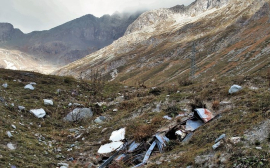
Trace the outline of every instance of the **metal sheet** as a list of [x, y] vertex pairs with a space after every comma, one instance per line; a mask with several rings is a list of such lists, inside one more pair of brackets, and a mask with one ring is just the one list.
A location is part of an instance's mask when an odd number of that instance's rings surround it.
[[165, 135], [161, 135], [157, 134], [154, 136], [157, 138], [156, 142], [160, 152], [162, 153], [163, 152], [163, 148], [166, 146], [166, 142], [169, 142], [169, 140]]
[[143, 160], [143, 163], [147, 163], [148, 160], [153, 150], [156, 145], [156, 141], [154, 141], [146, 153], [146, 154]]
[[189, 141], [192, 137], [194, 133], [192, 132], [191, 132], [188, 134], [187, 135], [182, 141], [183, 143], [184, 141], [184, 143]]
[[140, 143], [136, 143], [134, 140], [134, 143], [133, 141], [129, 147], [128, 152], [130, 153], [134, 151], [139, 147]]
[[110, 163], [118, 154], [121, 150], [125, 149], [127, 144], [125, 143], [122, 148], [121, 148], [110, 157], [101, 165], [100, 164], [99, 168], [105, 168], [109, 163], [110, 165]]
[[196, 111], [199, 116], [205, 123], [209, 121], [214, 118], [213, 114], [207, 109], [201, 108], [197, 108], [199, 109], [195, 109], [195, 113]]
[[200, 127], [200, 126], [204, 124], [201, 120], [187, 120], [186, 125], [186, 131], [193, 131]]
[[99, 168], [104, 168], [115, 158], [118, 154], [118, 152], [115, 153], [109, 158], [101, 165], [100, 164]]

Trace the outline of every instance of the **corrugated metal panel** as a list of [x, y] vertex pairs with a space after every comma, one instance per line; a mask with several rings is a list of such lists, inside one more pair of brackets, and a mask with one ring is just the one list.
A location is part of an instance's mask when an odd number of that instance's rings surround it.
[[200, 117], [205, 123], [209, 121], [214, 118], [213, 114], [207, 109], [201, 108], [197, 108], [199, 109], [195, 109], [195, 113], [196, 111], [197, 113]]

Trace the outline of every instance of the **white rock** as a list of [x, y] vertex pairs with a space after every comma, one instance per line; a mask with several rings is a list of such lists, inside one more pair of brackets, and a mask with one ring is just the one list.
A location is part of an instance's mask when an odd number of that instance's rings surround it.
[[258, 150], [262, 150], [262, 147], [254, 147]]
[[231, 143], [235, 145], [236, 144], [240, 142], [241, 141], [241, 137], [231, 137], [229, 140]]
[[7, 82], [6, 84], [5, 82], [2, 86], [5, 88], [9, 87], [8, 86]]
[[23, 106], [18, 106], [18, 109], [21, 111], [25, 109], [25, 107]]
[[113, 112], [117, 112], [119, 110], [117, 109], [113, 109]]
[[53, 101], [49, 99], [43, 99], [44, 103], [44, 105], [51, 105], [52, 106], [53, 105]]
[[15, 125], [11, 125], [13, 129], [16, 129], [16, 126]]
[[10, 150], [15, 150], [16, 148], [14, 144], [10, 143], [8, 143], [7, 146]]
[[30, 84], [29, 84], [25, 86], [24, 89], [34, 90], [35, 88]]
[[68, 168], [69, 166], [69, 164], [65, 163], [58, 163], [57, 165], [62, 167], [59, 168]]
[[36, 85], [36, 83], [34, 82], [30, 82], [31, 85]]
[[229, 89], [229, 92], [230, 94], [235, 93], [243, 89], [242, 88], [242, 87], [238, 85], [234, 85], [230, 87], [232, 88]]
[[164, 116], [163, 117], [163, 118], [168, 120], [172, 120], [172, 118], [167, 115], [166, 115]]
[[72, 106], [72, 103], [69, 103], [68, 105], [69, 107]]
[[7, 134], [10, 139], [12, 136], [11, 132], [9, 131], [7, 131]]
[[110, 153], [118, 149], [123, 146], [123, 142], [119, 141], [120, 142], [112, 142], [108, 144], [103, 145], [99, 148], [98, 153], [101, 154]]
[[113, 141], [116, 142], [114, 141], [119, 141], [125, 139], [125, 128], [122, 128], [116, 131], [113, 131], [111, 135], [109, 140]]
[[249, 88], [249, 89], [254, 90], [258, 90], [260, 88], [252, 86], [250, 87]]
[[45, 113], [44, 109], [40, 108], [42, 109], [32, 109], [31, 108], [30, 113], [34, 114], [37, 118], [42, 118], [46, 115], [46, 111]]

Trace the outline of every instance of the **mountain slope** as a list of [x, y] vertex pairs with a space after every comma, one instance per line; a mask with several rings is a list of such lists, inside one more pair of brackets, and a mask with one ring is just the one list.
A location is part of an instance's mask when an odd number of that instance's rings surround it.
[[132, 24], [128, 28], [124, 36], [119, 39], [112, 44], [82, 59], [68, 65], [55, 72], [55, 74], [64, 75], [70, 75], [90, 79], [92, 69], [99, 69], [106, 79], [119, 81], [129, 84], [133, 84], [138, 81], [144, 82], [145, 84], [154, 85], [176, 82], [180, 78], [185, 78], [189, 75], [190, 61], [189, 57], [193, 54], [192, 49], [194, 43], [196, 46], [196, 72], [195, 77], [199, 79], [210, 79], [225, 76], [239, 74], [243, 75], [261, 72], [266, 70], [269, 65], [269, 37], [269, 0], [263, 0], [258, 1], [250, 0], [243, 2], [239, 0], [235, 1], [229, 0], [198, 0], [187, 7], [179, 6], [169, 9], [163, 9], [147, 12], [143, 14]]
[[16, 49], [31, 55], [35, 55], [35, 57], [41, 59], [57, 66], [64, 65], [83, 57], [101, 48], [110, 44], [115, 40], [122, 36], [129, 24], [133, 22], [140, 14], [139, 12], [133, 14], [125, 13], [122, 14], [118, 13], [111, 15], [104, 15], [103, 17], [99, 18], [89, 14], [71, 21], [59, 26], [46, 31], [37, 31], [27, 34], [23, 34], [19, 29], [14, 29], [12, 25], [7, 23], [0, 23], [0, 47], [7, 49]]

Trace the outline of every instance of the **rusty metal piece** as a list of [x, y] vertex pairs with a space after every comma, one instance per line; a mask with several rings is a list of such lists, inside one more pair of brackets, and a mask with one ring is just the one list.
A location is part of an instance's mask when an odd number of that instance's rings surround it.
[[199, 109], [195, 109], [195, 113], [199, 114], [198, 115], [205, 123], [209, 121], [214, 118], [213, 114], [207, 109], [201, 108], [197, 108]]

